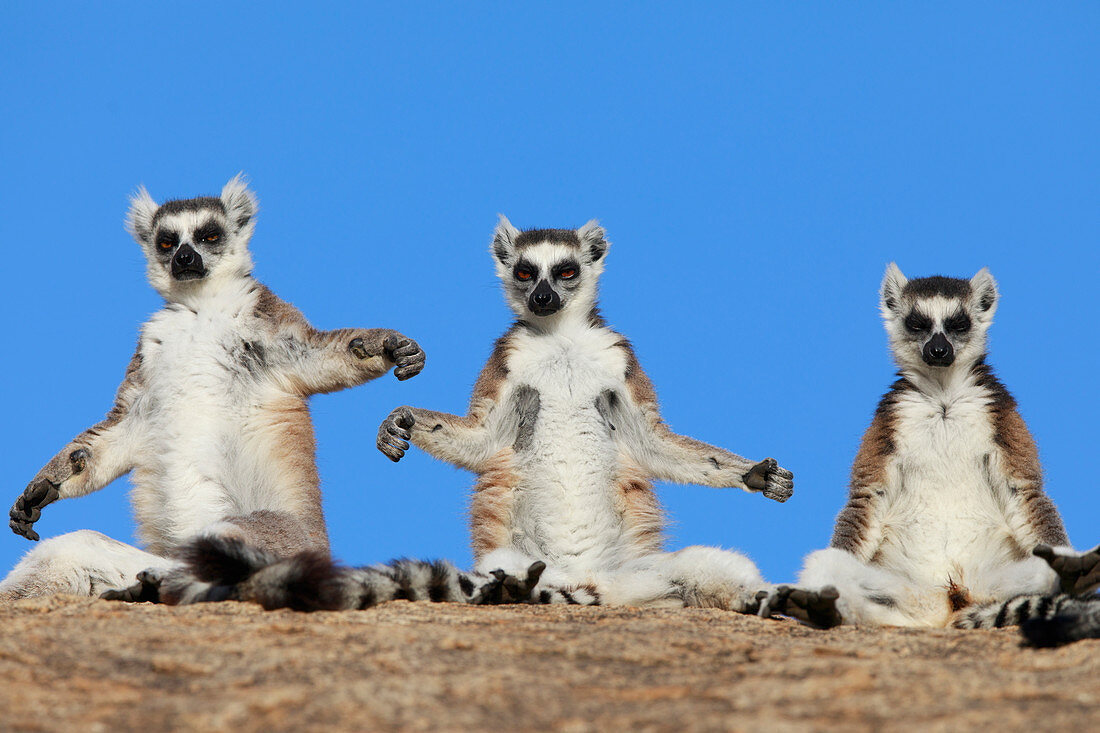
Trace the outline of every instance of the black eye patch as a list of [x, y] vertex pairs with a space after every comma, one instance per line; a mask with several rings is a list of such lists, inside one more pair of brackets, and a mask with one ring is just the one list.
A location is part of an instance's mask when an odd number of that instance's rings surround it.
[[566, 261], [555, 266], [552, 271], [555, 278], [565, 280], [575, 279], [580, 274], [579, 265], [573, 261]]
[[538, 272], [538, 267], [522, 260], [515, 265], [513, 271], [513, 275], [516, 280], [522, 282], [532, 282], [537, 278]]
[[167, 254], [171, 252], [179, 242], [179, 236], [177, 232], [170, 230], [162, 230], [157, 232], [156, 236], [154, 240], [156, 249], [160, 254]]
[[963, 313], [956, 313], [944, 321], [944, 327], [947, 332], [961, 334], [969, 331], [971, 327], [971, 320], [967, 314]]
[[930, 331], [932, 327], [933, 323], [929, 317], [914, 310], [906, 318], [904, 322], [905, 328], [912, 333], [921, 333]]
[[218, 244], [224, 239], [224, 231], [222, 227], [215, 222], [211, 221], [206, 223], [194, 230], [194, 239], [195, 243]]

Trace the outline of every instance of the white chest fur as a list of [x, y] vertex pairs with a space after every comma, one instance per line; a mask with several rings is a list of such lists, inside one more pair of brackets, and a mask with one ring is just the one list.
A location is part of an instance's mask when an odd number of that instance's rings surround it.
[[621, 337], [607, 329], [578, 324], [574, 327], [557, 329], [553, 334], [520, 333], [515, 336], [515, 348], [508, 362], [510, 392], [528, 386], [539, 393], [539, 413], [529, 445], [516, 457], [522, 484], [517, 488], [514, 535], [518, 550], [550, 559], [565, 569], [581, 572], [595, 568], [613, 566], [630, 555], [615, 494], [615, 479], [622, 461], [609, 424], [595, 404], [608, 389], [621, 394], [625, 388], [626, 354], [616, 345]]
[[253, 315], [255, 294], [245, 291], [190, 308], [174, 304], [157, 313], [144, 327], [141, 341], [143, 392], [130, 409], [140, 415], [141, 460], [135, 468], [135, 501], [145, 540], [171, 546], [218, 519], [263, 508], [278, 508], [277, 476], [266, 457], [260, 414], [274, 387], [262, 371], [264, 349], [271, 348]]
[[1006, 513], [1007, 487], [992, 479], [989, 467], [996, 447], [986, 391], [972, 382], [931, 395], [916, 391], [904, 393], [896, 406], [895, 453], [888, 467], [889, 479], [879, 512], [884, 534], [875, 561], [909, 576], [912, 580], [935, 586], [972, 583], [983, 570], [1007, 560], [1012, 548], [1012, 533]]

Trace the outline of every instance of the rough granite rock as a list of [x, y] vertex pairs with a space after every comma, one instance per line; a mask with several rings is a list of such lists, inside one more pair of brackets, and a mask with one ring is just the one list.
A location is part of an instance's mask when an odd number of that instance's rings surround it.
[[646, 610], [563, 607], [476, 607], [396, 601], [368, 611], [306, 614], [283, 611], [267, 613], [249, 604], [225, 603], [177, 608], [60, 597], [21, 601], [0, 609], [0, 730], [29, 731], [191, 730], [244, 732], [276, 730], [735, 730], [755, 731], [852, 730], [1100, 730], [1100, 639], [1053, 650], [1021, 649], [1015, 631], [811, 630], [787, 621], [771, 622], [713, 610]]

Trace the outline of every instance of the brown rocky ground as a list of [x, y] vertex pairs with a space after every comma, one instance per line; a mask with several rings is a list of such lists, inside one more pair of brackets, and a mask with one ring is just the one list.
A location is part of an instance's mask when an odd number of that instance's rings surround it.
[[478, 608], [397, 602], [364, 612], [301, 614], [231, 603], [175, 608], [62, 597], [22, 601], [0, 609], [0, 730], [210, 730], [214, 731], [446, 729], [653, 730], [1005, 730], [1100, 730], [1100, 641], [1088, 641], [1057, 650], [1023, 649], [1012, 631], [810, 630], [789, 622], [771, 622], [710, 610], [653, 610], [547, 607]]

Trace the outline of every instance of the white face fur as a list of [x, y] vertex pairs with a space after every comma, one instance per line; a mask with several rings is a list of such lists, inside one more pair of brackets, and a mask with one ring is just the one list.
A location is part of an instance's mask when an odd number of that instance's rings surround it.
[[985, 267], [969, 280], [939, 277], [931, 277], [908, 280], [893, 262], [887, 268], [880, 291], [880, 305], [894, 358], [901, 369], [934, 375], [969, 368], [985, 356], [988, 329], [992, 322], [999, 297], [995, 280]]
[[609, 247], [604, 231], [594, 219], [577, 230], [558, 230], [554, 229], [519, 231], [502, 215], [490, 247], [497, 273], [501, 279], [507, 302], [519, 318], [535, 325], [548, 325], [576, 315], [587, 317], [596, 303], [599, 277], [603, 270], [603, 262]]
[[147, 275], [151, 284], [166, 300], [173, 302], [195, 297], [214, 284], [251, 275], [252, 263], [248, 247], [254, 228], [257, 200], [239, 174], [224, 187], [220, 196], [169, 201], [159, 206], [142, 186], [132, 198], [126, 222], [127, 229], [142, 248], [147, 262]]

